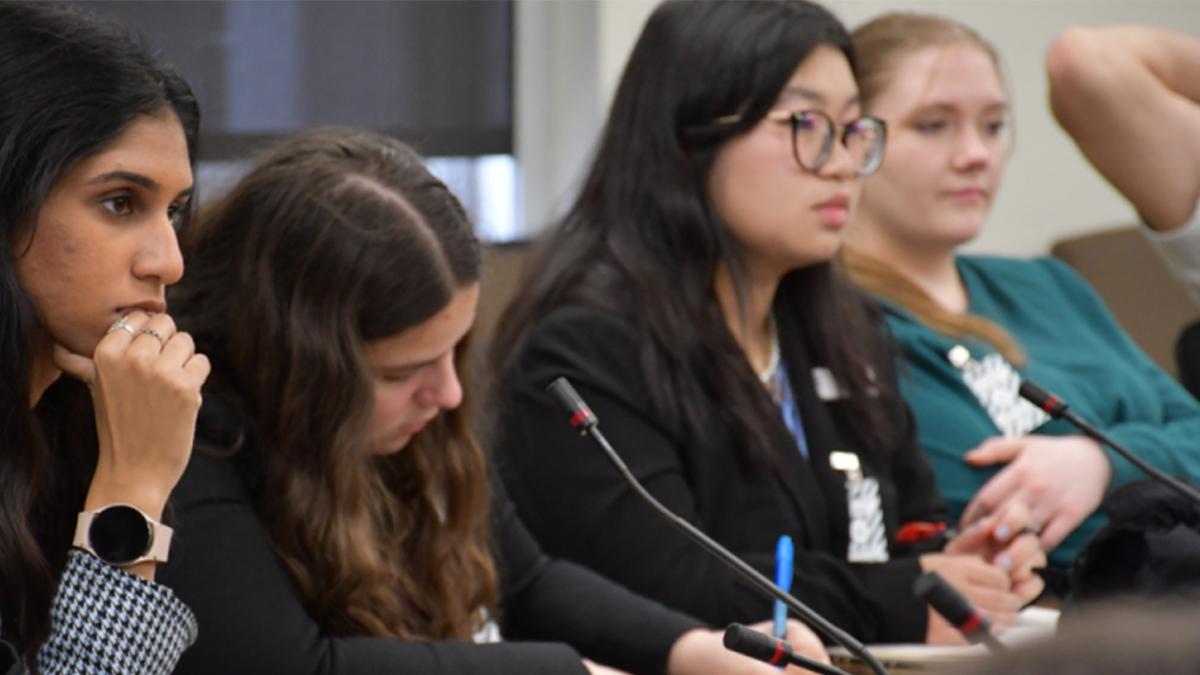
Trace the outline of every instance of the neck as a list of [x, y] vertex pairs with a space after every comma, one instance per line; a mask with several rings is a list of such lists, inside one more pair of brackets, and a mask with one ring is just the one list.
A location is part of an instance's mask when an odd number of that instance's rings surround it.
[[742, 290], [744, 295], [739, 299], [729, 268], [723, 263], [719, 263], [714, 278], [713, 289], [727, 326], [755, 372], [762, 372], [769, 364], [772, 346], [771, 310], [781, 277], [748, 269]]
[[43, 394], [61, 375], [61, 370], [54, 364], [53, 355], [53, 341], [43, 331], [39, 331], [35, 338], [31, 355], [30, 380], [30, 408], [36, 406]]
[[873, 222], [869, 217], [862, 217], [847, 233], [847, 243], [859, 251], [884, 262], [897, 272], [914, 283], [943, 307], [951, 312], [962, 313], [967, 311], [969, 300], [963, 283], [955, 265], [955, 248], [943, 246], [926, 246], [889, 235], [892, 229]]

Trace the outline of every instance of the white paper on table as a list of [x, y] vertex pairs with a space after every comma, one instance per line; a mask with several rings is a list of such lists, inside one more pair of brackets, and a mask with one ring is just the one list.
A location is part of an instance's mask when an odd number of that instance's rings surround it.
[[[989, 652], [984, 645], [951, 646], [914, 643], [868, 644], [867, 649], [887, 667], [920, 664], [950, 663], [984, 656]], [[1022, 610], [1013, 625], [997, 632], [997, 637], [1004, 645], [1015, 646], [1052, 638], [1056, 630], [1060, 612], [1056, 609], [1030, 606]], [[853, 659], [843, 647], [831, 647], [827, 650], [834, 661]]]

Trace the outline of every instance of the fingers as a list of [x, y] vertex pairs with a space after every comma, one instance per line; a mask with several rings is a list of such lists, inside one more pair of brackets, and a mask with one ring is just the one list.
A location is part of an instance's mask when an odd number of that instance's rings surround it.
[[944, 549], [945, 553], [954, 555], [967, 554], [978, 554], [989, 546], [990, 538], [992, 517], [976, 521], [970, 525], [966, 526], [952, 539], [947, 543]]
[[976, 603], [977, 607], [995, 624], [1010, 626], [1015, 624], [1020, 609], [1023, 604], [1021, 600], [1014, 592], [996, 593], [994, 599], [989, 601]]
[[1019, 455], [1025, 444], [1025, 438], [1014, 438], [994, 437], [986, 440], [965, 455], [964, 459], [973, 466], [985, 466], [1012, 461], [1015, 457]]
[[979, 586], [1000, 589], [1009, 589], [1009, 580], [1006, 572], [976, 555], [958, 555], [942, 553], [924, 555], [919, 558], [922, 571], [936, 571], [955, 587]]
[[789, 619], [787, 623], [787, 638], [793, 649], [797, 653], [817, 661], [828, 664], [830, 663], [830, 659], [821, 641], [815, 633], [806, 626], [798, 621]]
[[1019, 583], [1036, 576], [1032, 569], [1045, 565], [1046, 559], [1037, 537], [1031, 534], [1024, 534], [1014, 539], [1008, 547], [996, 556], [994, 561], [997, 566], [1007, 571], [1012, 582]]
[[1031, 578], [1014, 585], [1013, 591], [1020, 599], [1022, 606], [1033, 601], [1041, 594], [1044, 589], [1045, 583], [1041, 577], [1035, 574]]
[[1074, 529], [1078, 524], [1078, 519], [1062, 514], [1049, 520], [1041, 531], [1040, 536], [1040, 544], [1042, 549], [1048, 551], [1052, 550], [1058, 546]]
[[[163, 353], [168, 343], [175, 336], [176, 330], [174, 320], [164, 312], [150, 317], [137, 329], [137, 333], [131, 341], [128, 348], [131, 355], [150, 357]], [[182, 359], [178, 365], [182, 365]]]
[[95, 381], [96, 373], [95, 366], [92, 359], [74, 353], [59, 344], [54, 344], [52, 359], [55, 367], [70, 376], [90, 386]]
[[1000, 471], [985, 483], [968, 504], [960, 520], [960, 526], [966, 526], [994, 512], [1020, 492], [1022, 482], [1019, 473], [1010, 466]]
[[1006, 545], [1011, 539], [1021, 534], [1030, 523], [1030, 511], [1023, 499], [1012, 499], [1007, 502], [997, 514], [990, 529], [991, 535], [995, 542]]
[[969, 557], [964, 557], [962, 565], [964, 573], [964, 579], [970, 586], [989, 589], [1007, 591], [1011, 584], [1007, 572], [996, 565], [991, 564], [979, 558]]
[[203, 354], [193, 354], [184, 366], [183, 370], [189, 384], [198, 390], [202, 386], [211, 372], [211, 365], [209, 359]]

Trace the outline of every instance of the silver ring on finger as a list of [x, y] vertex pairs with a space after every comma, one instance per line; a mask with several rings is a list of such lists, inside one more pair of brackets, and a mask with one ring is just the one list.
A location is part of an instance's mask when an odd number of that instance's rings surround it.
[[136, 337], [136, 333], [132, 327], [127, 324], [127, 316], [122, 316], [107, 329], [106, 334], [112, 333], [119, 330], [125, 330], [132, 336]]
[[150, 335], [158, 340], [162, 346], [165, 346], [166, 337], [158, 329], [147, 326], [141, 329], [139, 333]]

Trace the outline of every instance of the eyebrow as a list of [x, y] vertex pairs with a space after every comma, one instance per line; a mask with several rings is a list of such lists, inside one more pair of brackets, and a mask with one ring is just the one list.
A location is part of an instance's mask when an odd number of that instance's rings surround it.
[[375, 370], [382, 373], [391, 373], [411, 371], [420, 369], [436, 362], [441, 357], [434, 357], [434, 358], [422, 361], [388, 365], [379, 367]]
[[[789, 85], [784, 88], [779, 97], [779, 101], [785, 101], [789, 99], [796, 98], [804, 99], [819, 105], [825, 105], [827, 100], [825, 96], [820, 93], [798, 85]], [[843, 112], [853, 107], [861, 105], [861, 99], [859, 94], [856, 95], [849, 99], [843, 107]]]
[[[917, 114], [923, 112], [932, 110], [956, 112], [958, 110], [958, 106], [945, 102], [930, 102], [920, 104], [913, 109], [913, 114]], [[1011, 110], [1011, 105], [1006, 101], [996, 101], [985, 105], [982, 109], [983, 112], [992, 112], [998, 110]]]
[[[121, 170], [117, 170], [102, 174], [93, 178], [86, 183], [89, 185], [94, 185], [116, 181], [127, 181], [153, 192], [159, 192], [162, 186], [155, 180], [142, 174]], [[194, 185], [181, 191], [177, 197], [190, 197], [194, 190]]]

